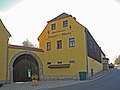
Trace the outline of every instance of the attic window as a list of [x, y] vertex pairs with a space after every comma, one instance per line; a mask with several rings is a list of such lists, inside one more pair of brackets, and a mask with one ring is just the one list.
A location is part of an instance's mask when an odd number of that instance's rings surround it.
[[57, 29], [56, 28], [56, 24], [54, 23], [55, 24], [51, 24], [51, 30]]
[[68, 25], [68, 20], [64, 20], [66, 21], [63, 21], [63, 27], [67, 27]]

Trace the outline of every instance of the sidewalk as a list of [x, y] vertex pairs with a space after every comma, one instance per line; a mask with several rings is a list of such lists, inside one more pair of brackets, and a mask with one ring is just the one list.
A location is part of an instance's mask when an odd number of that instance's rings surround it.
[[38, 81], [38, 86], [32, 86], [32, 82], [23, 82], [8, 84], [4, 84], [3, 87], [0, 87], [0, 90], [45, 90], [49, 88], [59, 87], [64, 86], [76, 84], [87, 82], [89, 82], [97, 79], [98, 78], [102, 77], [110, 72], [112, 70], [110, 70], [96, 74], [94, 77], [89, 78], [89, 80], [82, 81], [78, 80], [65, 80], [51, 81]]
[[2, 85], [4, 86], [0, 88], [0, 90], [44, 90], [50, 88], [59, 87], [69, 85], [78, 84], [76, 83], [80, 83], [83, 81], [77, 80], [68, 80], [66, 81], [40, 81], [38, 82], [38, 86], [32, 86], [32, 83], [30, 82], [25, 82], [21, 83], [23, 82], [19, 83], [7, 84]]
[[104, 75], [105, 75], [111, 71], [113, 69], [108, 69], [110, 70], [102, 71], [101, 71], [97, 73], [92, 76], [88, 77], [88, 80], [94, 80], [103, 76]]

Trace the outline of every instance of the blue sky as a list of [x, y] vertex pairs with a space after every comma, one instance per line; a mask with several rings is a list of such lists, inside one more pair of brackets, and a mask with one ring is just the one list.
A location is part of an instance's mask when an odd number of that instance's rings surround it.
[[9, 9], [13, 7], [17, 4], [23, 0], [0, 0], [0, 11], [8, 10]]
[[37, 39], [40, 34], [47, 24], [47, 20], [48, 21], [59, 15], [64, 12], [65, 12], [72, 15], [74, 17], [76, 17], [77, 21], [82, 24], [89, 29], [90, 33], [92, 34], [96, 41], [105, 53], [108, 58], [110, 58], [110, 62], [114, 62], [115, 58], [119, 55], [120, 55], [120, 44], [119, 40], [120, 26], [120, 0], [0, 0], [0, 17], [8, 30], [11, 34], [12, 36], [9, 41], [12, 44], [18, 45], [22, 45], [22, 42], [27, 39], [33, 43], [38, 45], [38, 43]]

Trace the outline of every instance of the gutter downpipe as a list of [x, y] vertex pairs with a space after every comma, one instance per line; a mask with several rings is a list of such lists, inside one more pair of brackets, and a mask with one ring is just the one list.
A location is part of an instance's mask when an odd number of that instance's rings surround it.
[[88, 52], [87, 43], [88, 45], [87, 40], [87, 29], [85, 27], [85, 39], [86, 37], [85, 41], [86, 39], [86, 45], [85, 43], [86, 47], [86, 70], [87, 72], [86, 77], [88, 81]]

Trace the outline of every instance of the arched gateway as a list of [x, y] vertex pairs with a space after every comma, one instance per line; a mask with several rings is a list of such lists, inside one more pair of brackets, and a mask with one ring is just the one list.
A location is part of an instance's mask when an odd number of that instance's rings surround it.
[[35, 53], [27, 51], [22, 51], [14, 55], [11, 61], [10, 66], [11, 67], [10, 72], [11, 75], [10, 76], [12, 82], [26, 82], [31, 80], [31, 76], [34, 74], [37, 74], [40, 80], [42, 76], [42, 63], [40, 59]]

